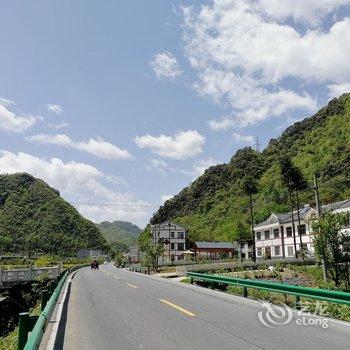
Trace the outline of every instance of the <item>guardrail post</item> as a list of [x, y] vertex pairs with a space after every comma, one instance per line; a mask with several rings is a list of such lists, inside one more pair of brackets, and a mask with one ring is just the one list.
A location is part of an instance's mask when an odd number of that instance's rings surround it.
[[190, 280], [190, 284], [193, 284], [193, 278], [191, 276]]
[[48, 290], [43, 290], [41, 296], [41, 311], [43, 311], [46, 305], [48, 300], [50, 299], [50, 295]]
[[23, 350], [27, 341], [29, 330], [29, 312], [24, 312], [19, 314], [19, 327], [18, 340], [18, 344], [17, 349], [19, 350]]
[[301, 301], [300, 296], [296, 296], [296, 301], [295, 306], [297, 310], [301, 310]]
[[54, 290], [54, 286], [53, 282], [50, 282], [49, 287], [49, 291], [51, 294]]
[[248, 296], [248, 288], [247, 287], [243, 287], [243, 296], [247, 298]]

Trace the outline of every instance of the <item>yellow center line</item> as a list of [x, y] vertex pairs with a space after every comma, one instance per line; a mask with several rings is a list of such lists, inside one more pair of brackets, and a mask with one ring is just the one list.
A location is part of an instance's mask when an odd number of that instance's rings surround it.
[[127, 285], [133, 288], [138, 288], [138, 287], [132, 284], [128, 283], [126, 283]]
[[175, 304], [174, 304], [167, 300], [163, 299], [159, 299], [159, 301], [160, 301], [168, 305], [168, 306], [172, 307], [185, 314], [188, 316], [194, 317], [195, 315], [195, 314]]

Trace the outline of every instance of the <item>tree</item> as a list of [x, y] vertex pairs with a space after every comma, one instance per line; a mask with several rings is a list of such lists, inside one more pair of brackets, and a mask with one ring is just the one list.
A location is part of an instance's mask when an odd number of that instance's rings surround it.
[[159, 244], [155, 244], [149, 243], [145, 251], [144, 257], [142, 259], [141, 264], [149, 270], [154, 270], [158, 271], [158, 258], [164, 253], [164, 249], [163, 245]]
[[250, 217], [251, 226], [252, 244], [252, 260], [256, 262], [255, 241], [254, 223], [253, 202], [253, 195], [257, 193], [258, 191], [257, 183], [256, 179], [252, 177], [248, 174], [243, 180], [243, 193], [249, 196]]
[[292, 162], [292, 169], [290, 173], [291, 174], [292, 188], [295, 194], [296, 200], [297, 209], [298, 227], [298, 231], [300, 243], [300, 250], [304, 249], [302, 241], [302, 237], [300, 233], [301, 220], [300, 219], [300, 209], [299, 192], [307, 188], [307, 183], [302, 173], [299, 168], [297, 168]]
[[246, 241], [251, 240], [249, 227], [246, 226], [248, 225], [243, 224], [242, 221], [237, 221], [239, 222], [236, 222], [234, 227], [232, 240], [233, 239], [235, 241], [239, 244], [239, 256], [241, 263], [242, 261], [242, 250], [241, 243], [245, 242]]
[[350, 256], [349, 251], [343, 248], [349, 248], [350, 238], [344, 231], [343, 228], [347, 222], [347, 215], [339, 214], [326, 213], [318, 220], [313, 223], [312, 226], [314, 237], [314, 244], [316, 256], [322, 261], [323, 260], [327, 267], [327, 273], [338, 288], [344, 281], [346, 291], [349, 290], [349, 268]]
[[[281, 173], [281, 178], [283, 185], [287, 188], [290, 207], [291, 208], [292, 228], [293, 237], [294, 253], [296, 258], [298, 257], [296, 237], [295, 233], [294, 212], [294, 207], [293, 192], [295, 188], [296, 173], [296, 169], [291, 159], [287, 154], [283, 154], [279, 160], [279, 162]], [[299, 207], [298, 209], [298, 215], [299, 213]], [[300, 225], [299, 230], [300, 232]]]
[[138, 245], [141, 252], [146, 252], [146, 251], [151, 243], [151, 238], [152, 236], [151, 229], [150, 225], [147, 225], [145, 229], [141, 232], [138, 238]]

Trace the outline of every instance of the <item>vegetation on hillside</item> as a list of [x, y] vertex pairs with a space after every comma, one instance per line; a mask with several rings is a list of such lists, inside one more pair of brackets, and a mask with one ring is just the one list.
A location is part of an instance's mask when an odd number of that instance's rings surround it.
[[20, 173], [11, 175], [0, 175], [0, 252], [24, 252], [30, 255], [35, 252], [64, 256], [74, 256], [79, 249], [92, 247], [107, 250], [108, 244], [92, 222], [82, 217], [74, 207], [61, 198], [58, 191], [50, 187], [43, 181], [25, 173]]
[[257, 180], [258, 191], [254, 196], [254, 221], [258, 222], [267, 218], [271, 212], [280, 212], [289, 211], [290, 206], [289, 201], [288, 189], [282, 182], [281, 169], [279, 161], [282, 155], [290, 157], [294, 165], [299, 168], [308, 186], [299, 193], [301, 203], [307, 203], [314, 204], [314, 194], [311, 188], [314, 174], [318, 177], [320, 197], [323, 203], [341, 200], [350, 197], [350, 94], [345, 94], [337, 99], [333, 99], [329, 104], [314, 115], [287, 128], [278, 139], [272, 139], [264, 151], [260, 153], [248, 147], [240, 150], [233, 156], [229, 163], [211, 167], [201, 176], [190, 185], [165, 203], [153, 216], [150, 223], [160, 223], [170, 219], [188, 228], [191, 240], [235, 240], [237, 235], [237, 223], [249, 228], [250, 217], [249, 210], [249, 197], [244, 190], [244, 182], [247, 176]]
[[111, 247], [114, 252], [124, 252], [128, 251], [129, 247], [137, 243], [137, 239], [141, 231], [141, 230], [138, 226], [126, 221], [118, 221], [110, 222], [104, 221], [97, 225], [98, 228]]

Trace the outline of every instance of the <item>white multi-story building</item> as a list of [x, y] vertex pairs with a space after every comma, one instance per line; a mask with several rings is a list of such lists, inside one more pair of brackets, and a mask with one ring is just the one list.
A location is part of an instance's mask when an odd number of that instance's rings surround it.
[[[268, 219], [254, 226], [256, 257], [259, 258], [272, 258], [295, 257], [294, 238], [292, 224], [292, 212], [288, 213], [276, 214], [272, 213]], [[297, 211], [293, 211], [294, 218], [296, 249], [300, 250], [300, 242], [302, 242], [303, 246], [313, 253], [312, 237], [310, 221], [316, 218], [316, 210], [308, 206], [306, 206], [299, 211], [300, 219], [300, 227], [298, 227], [298, 215]]]
[[[292, 223], [292, 212], [289, 213], [276, 214], [272, 213], [268, 219], [254, 226], [256, 258], [276, 258], [295, 257], [294, 239]], [[312, 220], [316, 219], [317, 215], [316, 210], [308, 205], [299, 210], [300, 220], [300, 229], [298, 225], [298, 211], [293, 211], [295, 232], [296, 249], [300, 250], [300, 243], [309, 251], [311, 255], [314, 253], [313, 240], [311, 225]], [[345, 213], [350, 213], [350, 200], [342, 201], [322, 206], [322, 212]]]
[[152, 225], [152, 238], [154, 244], [162, 244], [164, 247], [164, 254], [159, 259], [160, 264], [176, 261], [183, 259], [183, 254], [187, 247], [187, 230], [183, 227], [175, 223], [169, 221], [161, 224]]

